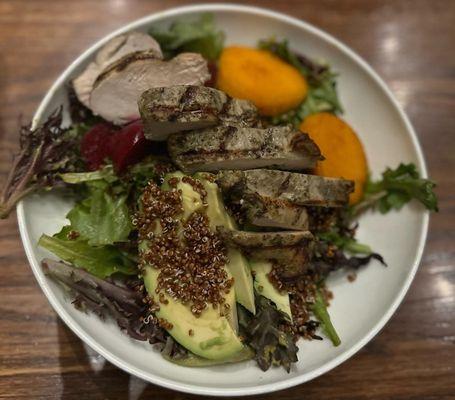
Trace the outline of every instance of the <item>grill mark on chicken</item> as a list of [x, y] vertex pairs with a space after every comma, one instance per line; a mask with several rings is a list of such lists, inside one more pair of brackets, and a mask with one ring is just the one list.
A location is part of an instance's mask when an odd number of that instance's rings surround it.
[[120, 72], [124, 70], [133, 60], [135, 61], [151, 59], [157, 59], [156, 52], [152, 50], [146, 51], [137, 51], [126, 55], [116, 62], [112, 64], [101, 73], [96, 80], [93, 87], [96, 88], [101, 81], [113, 71]]
[[287, 176], [281, 184], [279, 189], [279, 193], [283, 193], [284, 192], [289, 188], [289, 184], [291, 177], [291, 175], [287, 175]]
[[220, 116], [224, 116], [227, 115], [228, 111], [230, 108], [232, 104], [233, 99], [230, 97], [228, 97], [227, 101], [224, 103], [220, 112]]
[[180, 104], [182, 109], [190, 110], [194, 109], [194, 103], [196, 92], [196, 90], [194, 86], [187, 86], [187, 87], [184, 93], [180, 99]]

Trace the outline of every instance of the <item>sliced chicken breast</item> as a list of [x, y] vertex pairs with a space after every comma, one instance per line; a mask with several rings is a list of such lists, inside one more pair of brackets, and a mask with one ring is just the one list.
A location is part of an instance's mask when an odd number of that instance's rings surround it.
[[231, 198], [240, 199], [246, 196], [253, 195], [259, 196], [262, 201], [266, 202], [272, 200], [282, 200], [294, 204], [304, 206], [314, 205], [314, 206], [337, 207], [348, 204], [349, 195], [354, 189], [354, 182], [347, 180], [336, 178], [329, 178], [286, 171], [262, 169], [256, 170], [236, 171], [223, 171], [218, 173], [217, 178], [217, 183], [226, 195]]
[[128, 54], [143, 50], [152, 51], [156, 59], [162, 59], [163, 57], [160, 47], [157, 41], [147, 34], [139, 32], [133, 32], [121, 35], [115, 37], [106, 43], [97, 53], [93, 62], [89, 63], [85, 70], [76, 78], [72, 82], [76, 94], [80, 102], [90, 109], [90, 95], [96, 80], [103, 71], [113, 63]]
[[168, 141], [168, 149], [172, 159], [181, 169], [188, 173], [199, 171], [214, 171], [226, 169], [245, 169], [269, 167], [288, 169], [302, 169], [313, 168], [318, 160], [323, 159], [317, 145], [305, 134], [296, 130], [290, 126], [274, 127], [264, 129], [223, 125], [217, 127], [185, 133], [173, 134]]
[[152, 88], [144, 92], [141, 96], [138, 103], [140, 113], [144, 124], [145, 136], [151, 140], [166, 140], [170, 134], [183, 131], [201, 129], [221, 123], [234, 123], [241, 126], [258, 126], [258, 116], [256, 107], [250, 101], [233, 99], [223, 92], [213, 88], [202, 86], [172, 86]]
[[90, 106], [94, 113], [113, 123], [120, 124], [139, 118], [138, 101], [142, 93], [150, 88], [178, 85], [200, 85], [209, 79], [210, 75], [208, 69], [206, 60], [199, 54], [193, 53], [182, 53], [170, 60], [166, 61], [156, 58], [155, 53], [150, 51], [142, 51], [127, 55], [119, 60], [104, 71], [97, 79], [90, 97]]
[[255, 226], [262, 227], [269, 227], [293, 230], [308, 230], [309, 226], [308, 213], [306, 207], [293, 204], [287, 201], [274, 199], [269, 199], [259, 196], [253, 195], [241, 202], [241, 206], [244, 215], [249, 223]]
[[217, 230], [223, 240], [228, 244], [239, 247], [249, 257], [253, 259], [272, 261], [280, 266], [280, 275], [287, 277], [291, 277], [296, 276], [306, 271], [309, 267], [314, 249], [314, 237], [310, 232], [306, 231], [257, 232], [237, 231], [231, 231], [218, 226]]
[[230, 230], [220, 226], [217, 227], [217, 231], [220, 235], [227, 243], [238, 247], [247, 248], [287, 247], [305, 243], [309, 240], [313, 240], [313, 235], [308, 231], [289, 231], [267, 232], [258, 232], [234, 230]]

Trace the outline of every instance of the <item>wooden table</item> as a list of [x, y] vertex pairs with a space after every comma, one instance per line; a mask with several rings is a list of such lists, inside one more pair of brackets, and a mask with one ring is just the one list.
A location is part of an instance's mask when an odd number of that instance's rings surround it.
[[[406, 1], [361, 0], [325, 1], [317, 0], [269, 1], [247, 2], [281, 11], [306, 20], [336, 36], [362, 55], [387, 82], [414, 124], [424, 150], [432, 178], [438, 183], [437, 191], [440, 201], [440, 213], [432, 216], [428, 241], [421, 267], [403, 304], [384, 330], [357, 355], [333, 371], [307, 384], [274, 394], [260, 396], [265, 399], [455, 399], [455, 245], [455, 0]], [[24, 254], [13, 215], [9, 220], [0, 223], [0, 398], [23, 399], [192, 399], [197, 398], [147, 384], [119, 370], [91, 351], [59, 320], [36, 284]], [[165, 8], [190, 2], [181, 1], [121, 0], [79, 1], [25, 0], [0, 0], [0, 170], [2, 180], [8, 171], [12, 151], [16, 149], [18, 117], [29, 119], [52, 82], [71, 61], [94, 41], [129, 21]]]

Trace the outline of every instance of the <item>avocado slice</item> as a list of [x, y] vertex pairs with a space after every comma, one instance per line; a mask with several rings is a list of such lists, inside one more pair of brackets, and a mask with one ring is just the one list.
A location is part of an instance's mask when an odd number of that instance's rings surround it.
[[[190, 184], [182, 182], [181, 178], [188, 176], [180, 171], [177, 171], [172, 173], [166, 174], [161, 189], [164, 190], [170, 190], [172, 189], [168, 183], [170, 179], [174, 177], [180, 179], [176, 186], [176, 190], [181, 190], [182, 201], [183, 205], [183, 221], [185, 221], [193, 212], [202, 210], [205, 208], [203, 202], [199, 193], [195, 191]], [[226, 303], [229, 304], [229, 314], [225, 317], [227, 317], [231, 326], [237, 334], [238, 330], [238, 324], [235, 289], [235, 284], [234, 287], [225, 297]], [[229, 279], [232, 275], [230, 269], [226, 266]], [[205, 211], [208, 213], [209, 206]]]
[[[211, 360], [223, 360], [232, 356], [243, 349], [243, 344], [237, 336], [235, 330], [231, 325], [235, 326], [236, 320], [235, 290], [231, 289], [225, 300], [231, 307], [232, 313], [230, 318], [220, 315], [219, 309], [214, 309], [210, 306], [205, 309], [199, 317], [194, 316], [189, 307], [165, 294], [164, 298], [169, 302], [166, 304], [160, 303], [160, 310], [155, 313], [157, 317], [164, 319], [173, 325], [168, 331], [173, 338], [186, 348], [196, 355]], [[204, 210], [203, 202], [199, 194], [188, 184], [180, 180], [176, 188], [182, 190], [182, 203], [183, 207], [182, 220], [186, 219], [195, 211]], [[152, 266], [152, 265], [145, 266], [144, 283], [148, 293], [152, 298], [156, 293], [158, 278], [160, 271]], [[171, 190], [168, 182], [171, 177], [183, 178], [183, 173], [174, 173], [166, 175], [162, 190]], [[140, 247], [147, 246], [147, 241], [143, 241]], [[160, 233], [158, 228], [156, 234]]]
[[187, 357], [179, 359], [175, 359], [169, 356], [163, 355], [165, 359], [175, 364], [186, 367], [202, 367], [213, 366], [232, 363], [236, 363], [249, 360], [253, 358], [255, 353], [250, 347], [244, 346], [240, 351], [229, 357], [225, 359], [219, 360], [211, 360], [204, 358], [200, 357], [190, 353]]
[[[255, 305], [253, 284], [253, 280], [249, 263], [246, 257], [236, 248], [232, 247], [228, 247], [228, 261], [227, 268], [234, 278], [234, 285], [237, 302], [239, 303], [252, 313], [255, 314]], [[222, 226], [229, 229], [237, 229], [236, 224], [232, 217], [227, 213], [221, 193], [217, 184], [211, 179], [212, 175], [205, 173], [198, 173], [194, 175], [203, 185], [207, 193], [207, 214], [209, 218], [211, 226], [214, 230], [218, 226]]]
[[[219, 309], [216, 310], [211, 307], [206, 308], [197, 319], [188, 307], [168, 296], [164, 295], [169, 304], [160, 304], [160, 310], [155, 313], [158, 318], [164, 318], [174, 326], [168, 330], [170, 335], [183, 346], [195, 354], [206, 359], [217, 360], [222, 360], [232, 356], [243, 349], [243, 345], [230, 325], [227, 318], [220, 316]], [[144, 283], [148, 293], [154, 294], [157, 286], [157, 282], [159, 270], [147, 265], [144, 277]], [[192, 335], [189, 334], [190, 330], [192, 330]]]
[[289, 294], [285, 293], [281, 293], [273, 286], [268, 277], [269, 272], [272, 270], [272, 262], [265, 260], [257, 260], [255, 259], [250, 261], [251, 268], [254, 273], [254, 287], [259, 294], [272, 301], [276, 305], [277, 309], [285, 313], [289, 318], [292, 323], [292, 314], [290, 306]]

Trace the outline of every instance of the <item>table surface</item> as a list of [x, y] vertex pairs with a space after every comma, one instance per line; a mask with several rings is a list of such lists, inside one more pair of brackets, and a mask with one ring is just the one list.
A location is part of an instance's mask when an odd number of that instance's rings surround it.
[[[431, 177], [438, 183], [437, 191], [441, 210], [431, 218], [428, 241], [419, 272], [403, 304], [382, 332], [360, 352], [341, 366], [312, 382], [275, 394], [260, 396], [265, 399], [443, 399], [455, 398], [455, 268], [455, 1], [355, 0], [331, 1], [311, 0], [295, 1], [251, 1], [247, 3], [271, 8], [305, 20], [336, 36], [364, 57], [386, 81], [413, 122], [425, 153]], [[148, 384], [119, 370], [89, 349], [59, 320], [35, 282], [22, 248], [14, 215], [0, 224], [0, 398], [23, 399], [192, 399], [196, 398]], [[183, 1], [120, 0], [79, 1], [25, 0], [1, 0], [0, 8], [0, 182], [4, 182], [11, 160], [11, 154], [17, 147], [17, 129], [19, 116], [29, 119], [52, 82], [71, 61], [93, 42], [129, 21], [168, 7], [191, 3]]]

